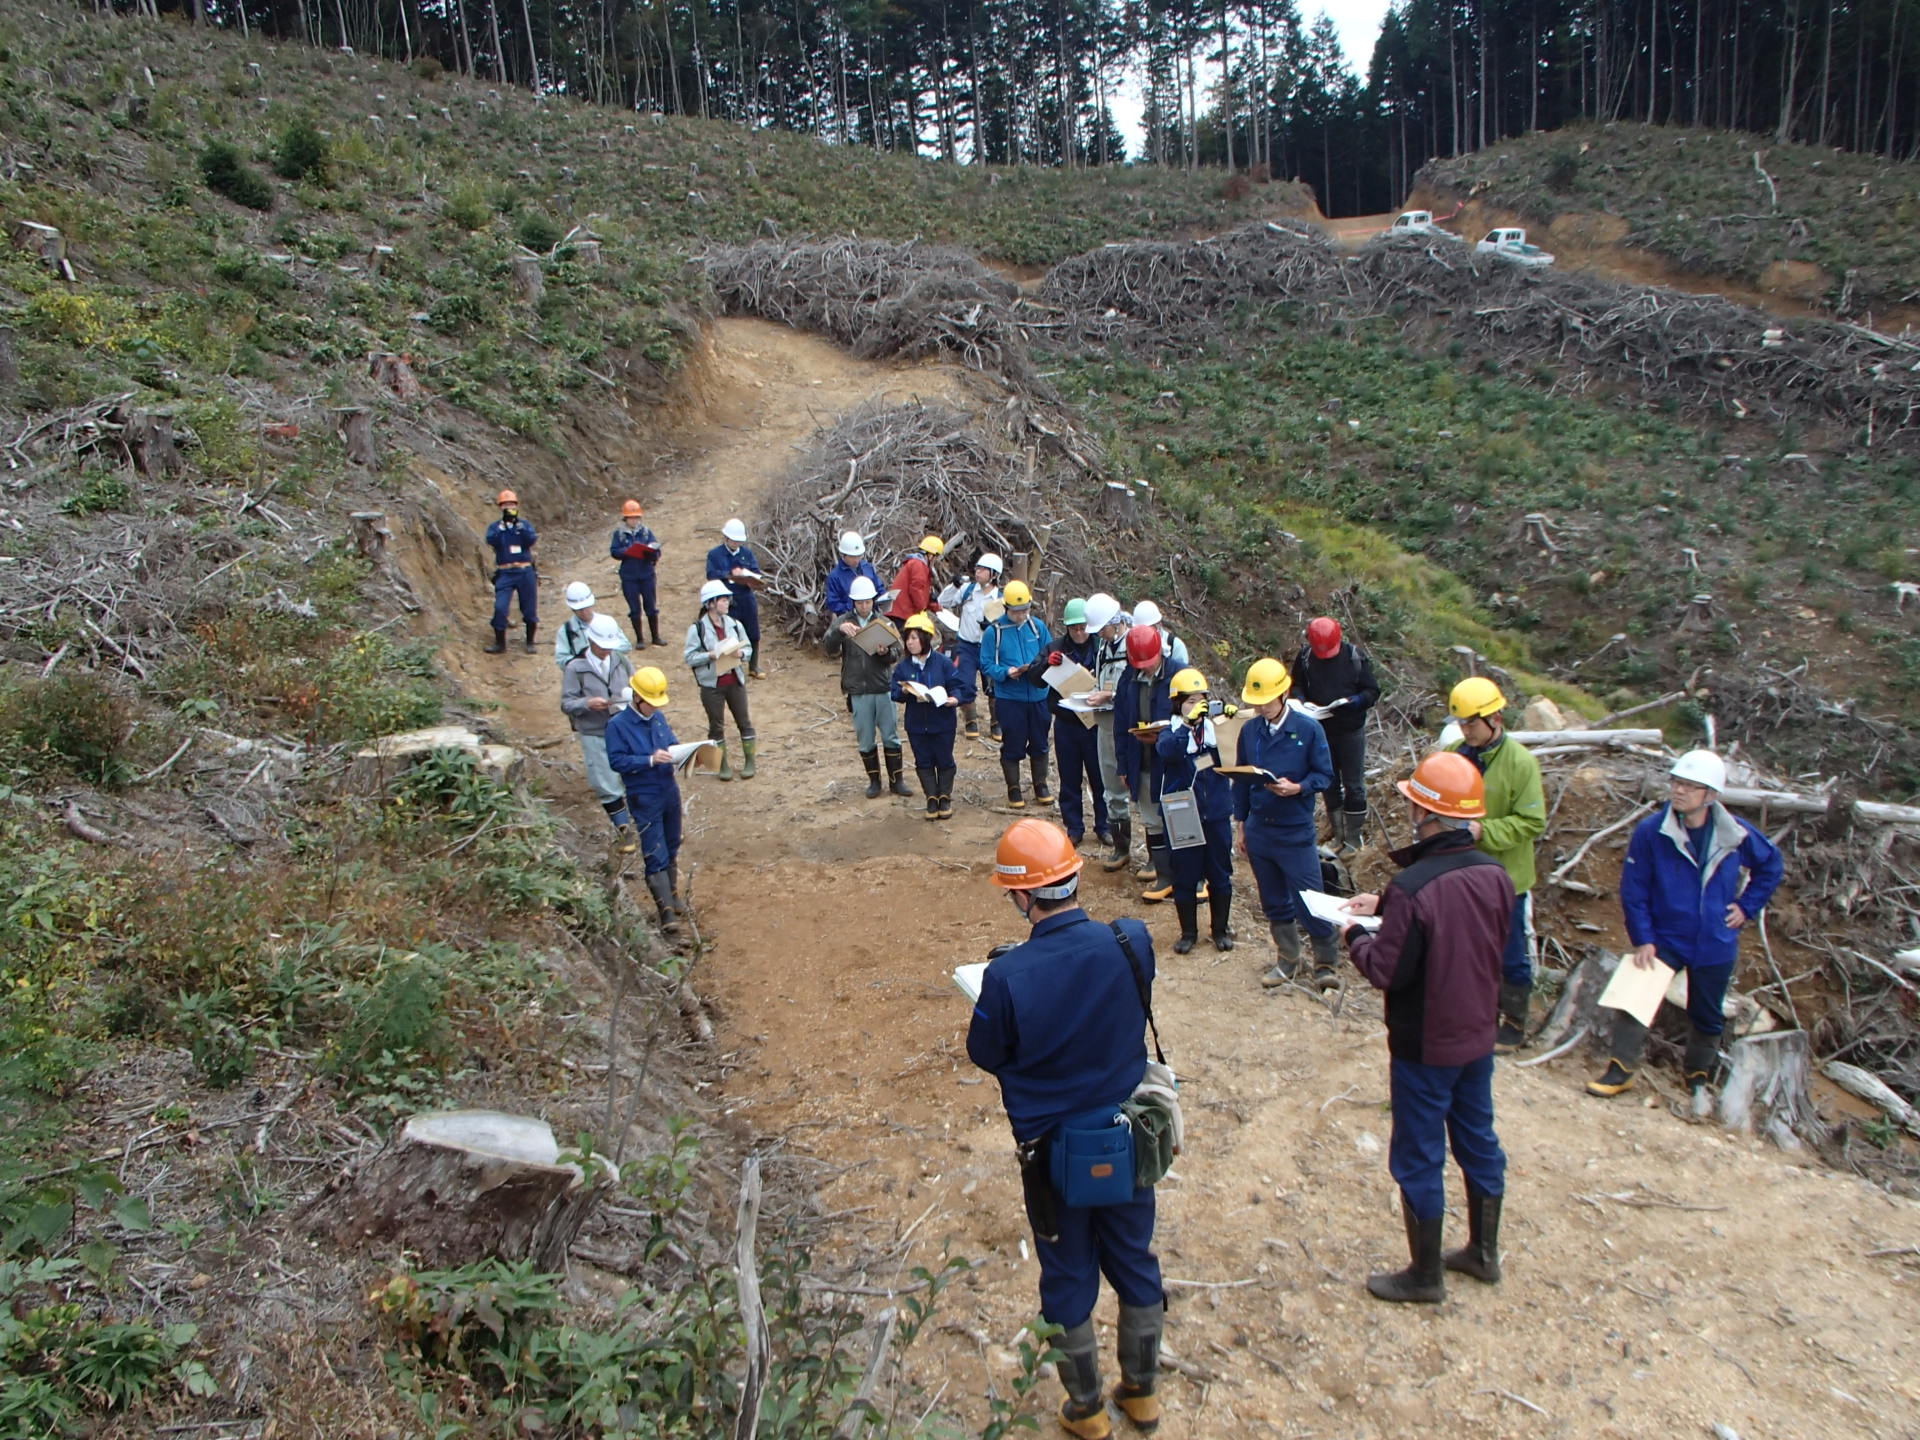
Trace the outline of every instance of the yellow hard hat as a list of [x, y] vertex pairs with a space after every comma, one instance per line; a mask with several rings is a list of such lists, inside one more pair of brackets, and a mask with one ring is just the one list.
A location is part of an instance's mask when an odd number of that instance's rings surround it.
[[1291, 677], [1286, 667], [1280, 660], [1268, 657], [1256, 660], [1249, 669], [1242, 693], [1242, 702], [1252, 706], [1266, 705], [1287, 695], [1291, 688]]
[[939, 556], [943, 554], [945, 547], [944, 541], [938, 536], [929, 534], [922, 541], [919, 547], [921, 551], [930, 556]]
[[918, 630], [937, 637], [937, 630], [933, 621], [926, 612], [918, 612], [907, 619], [904, 626], [906, 630]]
[[1499, 687], [1491, 680], [1485, 677], [1471, 676], [1457, 683], [1449, 695], [1449, 711], [1454, 718], [1463, 720], [1500, 714], [1506, 707], [1507, 701]]
[[1008, 582], [1004, 589], [1002, 599], [1005, 606], [1009, 609], [1025, 607], [1032, 603], [1032, 595], [1030, 587], [1024, 582], [1016, 579]]
[[663, 671], [657, 667], [647, 666], [638, 670], [632, 677], [630, 688], [640, 699], [653, 706], [662, 707], [668, 703], [667, 679]]
[[1207, 682], [1203, 674], [1195, 668], [1189, 667], [1176, 672], [1170, 683], [1170, 696], [1176, 699], [1191, 694], [1206, 692], [1208, 688]]

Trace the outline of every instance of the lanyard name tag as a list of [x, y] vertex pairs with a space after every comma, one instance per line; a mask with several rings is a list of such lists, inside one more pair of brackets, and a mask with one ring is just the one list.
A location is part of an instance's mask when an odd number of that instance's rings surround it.
[[1184, 849], [1204, 845], [1205, 836], [1195, 793], [1191, 788], [1186, 790], [1162, 792], [1161, 803], [1170, 849]]
[[509, 547], [509, 554], [514, 555], [518, 555], [522, 553], [522, 546], [514, 545]]

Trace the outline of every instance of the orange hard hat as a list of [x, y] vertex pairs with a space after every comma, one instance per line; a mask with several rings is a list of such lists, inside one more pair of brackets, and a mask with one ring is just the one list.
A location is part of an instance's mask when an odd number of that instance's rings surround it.
[[1478, 767], [1464, 755], [1450, 751], [1437, 751], [1421, 760], [1410, 778], [1396, 783], [1404, 796], [1420, 807], [1439, 815], [1459, 819], [1482, 819], [1486, 815], [1484, 779]]
[[1003, 888], [1033, 891], [1042, 898], [1063, 898], [1073, 892], [1074, 884], [1067, 883], [1080, 872], [1084, 861], [1064, 829], [1051, 821], [1035, 818], [1017, 820], [1004, 832], [998, 844], [993, 882]]
[[496, 503], [501, 506], [518, 504], [518, 498], [515, 492], [509, 489], [504, 489], [499, 492]]
[[645, 512], [637, 500], [629, 499], [623, 502], [622, 511], [623, 518], [641, 518]]

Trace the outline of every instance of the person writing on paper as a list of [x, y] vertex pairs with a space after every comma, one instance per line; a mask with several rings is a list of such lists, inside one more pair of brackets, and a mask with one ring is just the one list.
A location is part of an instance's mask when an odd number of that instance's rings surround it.
[[693, 671], [708, 724], [708, 738], [720, 746], [719, 780], [730, 781], [735, 777], [725, 743], [725, 717], [730, 711], [740, 738], [742, 761], [740, 778], [753, 778], [756, 773], [756, 737], [748, 706], [746, 675], [752, 666], [753, 648], [744, 626], [729, 613], [734, 592], [724, 579], [708, 579], [700, 590], [700, 613], [684, 639], [684, 661]]
[[[1051, 715], [1054, 748], [1059, 774], [1059, 803], [1062, 822], [1076, 846], [1081, 844], [1086, 831], [1083, 786], [1092, 793], [1094, 832], [1101, 840], [1107, 839], [1108, 811], [1101, 771], [1097, 730], [1085, 724], [1078, 713], [1063, 706], [1063, 697], [1049, 685], [1048, 705]], [[1092, 673], [1098, 660], [1099, 639], [1090, 631], [1087, 599], [1069, 598], [1061, 614], [1064, 633], [1048, 657], [1049, 667], [1058, 663], [1076, 664]]]
[[854, 721], [857, 746], [868, 778], [866, 798], [875, 799], [882, 795], [880, 768], [883, 749], [892, 795], [911, 796], [903, 778], [903, 760], [892, 693], [892, 670], [901, 653], [898, 633], [876, 613], [877, 584], [865, 574], [851, 580], [848, 591], [849, 613], [832, 615], [823, 642], [827, 654], [841, 659], [841, 686]]
[[611, 716], [626, 705], [633, 671], [625, 652], [629, 644], [613, 616], [597, 615], [587, 629], [587, 652], [569, 661], [563, 672], [560, 705], [577, 737], [590, 784], [614, 827], [614, 844], [619, 853], [630, 854], [638, 847], [633, 835], [623, 779], [609, 764], [604, 736]]
[[[970, 689], [984, 690], [988, 697], [991, 738], [1000, 738], [990, 689], [979, 680], [980, 647], [986, 623], [986, 606], [1001, 602], [1000, 579], [1004, 564], [996, 553], [984, 552], [976, 560], [970, 579], [948, 585], [939, 596], [940, 607], [956, 614], [958, 627], [953, 642], [953, 657]], [[967, 702], [960, 709], [967, 739], [980, 739], [975, 703]]]
[[1161, 1418], [1156, 1389], [1165, 1300], [1159, 1263], [1154, 1253], [1155, 1190], [1138, 1188], [1117, 1204], [1070, 1206], [1053, 1186], [1049, 1153], [1063, 1130], [1108, 1120], [1147, 1074], [1146, 1026], [1155, 970], [1151, 937], [1137, 919], [1095, 924], [1079, 903], [1077, 892], [1083, 861], [1062, 829], [1045, 819], [1023, 818], [1009, 827], [998, 842], [994, 878], [1031, 929], [1029, 939], [996, 955], [987, 966], [967, 1036], [968, 1058], [997, 1077], [1016, 1146], [1039, 1269], [1041, 1318], [1060, 1327], [1058, 1373], [1067, 1394], [1058, 1418], [1069, 1435], [1097, 1440], [1110, 1436], [1093, 1314], [1103, 1273], [1118, 1296], [1117, 1353], [1121, 1378], [1113, 1399], [1137, 1428], [1151, 1429]]
[[1368, 655], [1344, 639], [1340, 622], [1324, 615], [1308, 622], [1305, 644], [1293, 664], [1294, 698], [1308, 705], [1326, 735], [1334, 767], [1334, 781], [1323, 794], [1333, 839], [1338, 848], [1351, 853], [1361, 845], [1367, 808], [1365, 785], [1365, 729], [1368, 710], [1376, 703], [1381, 692]]
[[636, 641], [645, 644], [645, 632], [642, 628], [643, 613], [651, 634], [653, 646], [664, 648], [666, 642], [660, 635], [657, 604], [657, 567], [662, 548], [659, 538], [644, 522], [644, 509], [635, 499], [623, 501], [621, 520], [612, 533], [610, 544], [610, 557], [619, 562], [618, 576]]
[[1127, 666], [1115, 693], [1113, 721], [1120, 773], [1128, 789], [1132, 813], [1140, 819], [1147, 851], [1147, 866], [1133, 877], [1148, 883], [1140, 898], [1149, 903], [1162, 903], [1173, 895], [1173, 871], [1160, 804], [1162, 765], [1157, 747], [1158, 732], [1141, 734], [1145, 727], [1172, 720], [1170, 682], [1175, 671], [1165, 653], [1161, 634], [1151, 626], [1137, 625], [1128, 629], [1126, 640]]
[[646, 666], [635, 672], [629, 686], [631, 701], [608, 721], [605, 736], [608, 764], [624, 778], [628, 810], [638, 829], [646, 883], [655, 902], [662, 933], [673, 936], [680, 932], [681, 906], [678, 898], [677, 859], [682, 837], [682, 805], [671, 749], [678, 741], [661, 710], [668, 702], [667, 678], [658, 667]]
[[1191, 667], [1174, 674], [1169, 689], [1176, 723], [1161, 732], [1156, 745], [1162, 769], [1161, 805], [1182, 792], [1192, 793], [1203, 838], [1200, 844], [1171, 848], [1173, 899], [1181, 930], [1174, 953], [1187, 954], [1196, 946], [1198, 893], [1204, 883], [1208, 898], [1212, 947], [1220, 953], [1232, 950], [1234, 942], [1230, 931], [1233, 837], [1233, 787], [1217, 770], [1222, 762], [1205, 677]]
[[1338, 953], [1331, 924], [1307, 911], [1298, 893], [1323, 888], [1315, 828], [1316, 795], [1331, 785], [1332, 759], [1320, 722], [1287, 703], [1292, 678], [1283, 663], [1268, 656], [1252, 663], [1241, 697], [1257, 713], [1240, 729], [1235, 766], [1259, 768], [1274, 777], [1235, 776], [1233, 781], [1239, 852], [1248, 859], [1275, 948], [1275, 960], [1260, 978], [1263, 986], [1273, 989], [1291, 982], [1301, 963], [1301, 928], [1307, 932], [1315, 960], [1314, 983], [1322, 990], [1338, 988]]
[[[1780, 849], [1752, 824], [1731, 813], [1718, 797], [1726, 785], [1726, 765], [1715, 752], [1698, 748], [1678, 757], [1669, 774], [1669, 805], [1635, 826], [1623, 867], [1619, 892], [1634, 966], [1651, 971], [1657, 961], [1686, 972], [1689, 1034], [1682, 1061], [1694, 1118], [1707, 1119], [1713, 1111], [1712, 1084], [1724, 1022], [1723, 1005], [1737, 957], [1741, 930], [1761, 913], [1782, 880], [1784, 866]], [[1630, 1087], [1645, 1050], [1648, 1028], [1625, 1010], [1616, 1010], [1606, 1073], [1586, 1086], [1590, 1094], [1614, 1097]]]
[[1114, 872], [1128, 865], [1132, 857], [1132, 831], [1130, 797], [1121, 771], [1119, 742], [1132, 743], [1123, 732], [1116, 738], [1113, 710], [1119, 683], [1127, 671], [1126, 636], [1131, 621], [1115, 597], [1098, 591], [1086, 600], [1086, 624], [1097, 640], [1095, 663], [1088, 667], [1095, 675], [1096, 689], [1082, 698], [1096, 713], [1097, 754], [1107, 811], [1110, 849], [1102, 861], [1103, 869]]
[[930, 611], [933, 601], [933, 581], [932, 562], [943, 554], [945, 547], [940, 536], [929, 534], [924, 537], [917, 548], [903, 559], [896, 573], [892, 587], [894, 599], [886, 615], [900, 629], [911, 616]]
[[[1355, 915], [1378, 915], [1377, 932], [1350, 923], [1342, 930], [1353, 965], [1385, 998], [1392, 1122], [1388, 1167], [1400, 1189], [1410, 1263], [1404, 1271], [1369, 1276], [1368, 1291], [1382, 1300], [1432, 1303], [1445, 1299], [1444, 1272], [1449, 1269], [1492, 1284], [1500, 1280], [1499, 1236], [1506, 1162], [1495, 1128], [1491, 1085], [1501, 967], [1516, 892], [1504, 866], [1477, 848], [1471, 826], [1485, 816], [1485, 781], [1473, 763], [1456, 753], [1430, 753], [1397, 788], [1406, 799], [1414, 843], [1389, 857], [1401, 868], [1383, 893], [1354, 895], [1346, 907]], [[1442, 1255], [1445, 1202], [1444, 1172], [1449, 1140], [1466, 1185], [1469, 1244]]]
[[838, 543], [838, 560], [825, 579], [824, 594], [824, 609], [829, 617], [828, 634], [836, 627], [837, 619], [851, 613], [853, 608], [852, 587], [857, 580], [865, 578], [872, 584], [874, 597], [880, 595], [881, 587], [877, 570], [865, 557], [866, 549], [864, 538], [858, 531], [848, 530], [841, 534]]
[[732, 597], [730, 614], [745, 632], [750, 652], [748, 676], [753, 679], [765, 678], [759, 667], [761, 644], [757, 597], [750, 582], [757, 582], [761, 566], [747, 542], [747, 532], [743, 522], [736, 517], [728, 520], [721, 529], [722, 543], [710, 549], [707, 556], [706, 579], [727, 581]]
[[1002, 597], [1006, 612], [988, 624], [981, 640], [980, 666], [992, 682], [1002, 736], [1001, 762], [1009, 809], [1024, 809], [1020, 769], [1023, 758], [1029, 762], [1035, 803], [1043, 806], [1053, 803], [1049, 780], [1048, 742], [1050, 689], [1042, 678], [1054, 640], [1049, 629], [1033, 608], [1031, 589], [1024, 581], [1008, 581]]
[[[924, 612], [907, 619], [901, 640], [906, 654], [892, 672], [891, 699], [905, 703], [905, 729], [913, 754], [916, 775], [926, 798], [928, 821], [952, 818], [951, 790], [955, 776], [954, 752], [958, 708], [971, 699], [973, 691], [951, 658], [937, 650], [938, 639], [935, 622]], [[906, 687], [918, 687], [919, 695]]]

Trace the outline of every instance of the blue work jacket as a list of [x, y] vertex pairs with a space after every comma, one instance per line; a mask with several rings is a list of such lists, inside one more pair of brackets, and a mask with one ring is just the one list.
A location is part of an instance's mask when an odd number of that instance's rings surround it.
[[654, 763], [653, 752], [672, 746], [678, 742], [662, 710], [655, 710], [651, 716], [644, 716], [630, 703], [608, 721], [605, 734], [608, 762], [612, 769], [622, 775], [629, 803], [644, 813], [656, 813], [678, 790], [674, 765]]
[[736, 568], [743, 568], [759, 573], [764, 573], [751, 548], [745, 545], [730, 549], [726, 542], [709, 549], [706, 564], [706, 579], [718, 579], [727, 581], [737, 606], [743, 597], [753, 600], [754, 594], [750, 586], [731, 580], [731, 571]]
[[[610, 543], [610, 556], [619, 562], [619, 574], [622, 579], [642, 579], [655, 570], [662, 547], [660, 540], [653, 531], [642, 523], [627, 524], [623, 523], [612, 532]], [[651, 557], [629, 555], [627, 551], [636, 546], [650, 546], [654, 552]]]
[[1784, 866], [1780, 850], [1759, 829], [1712, 801], [1704, 857], [1696, 857], [1683, 821], [1667, 806], [1635, 827], [1623, 867], [1619, 890], [1628, 936], [1633, 945], [1654, 944], [1666, 962], [1686, 967], [1730, 965], [1737, 956], [1739, 933], [1725, 924], [1727, 906], [1736, 903], [1751, 921], [1765, 907], [1781, 880]]
[[854, 569], [837, 562], [826, 577], [824, 605], [825, 614], [836, 616], [850, 614], [853, 609], [853, 602], [849, 592], [855, 579], [863, 575], [874, 583], [876, 594], [876, 614], [879, 594], [884, 590], [877, 572], [869, 561], [862, 559]]
[[892, 673], [891, 694], [895, 702], [905, 702], [905, 728], [908, 733], [930, 735], [953, 734], [956, 729], [956, 710], [952, 707], [941, 707], [910, 696], [903, 688], [904, 682], [910, 681], [929, 687], [939, 686], [963, 705], [975, 701], [974, 686], [963, 677], [954, 661], [943, 653], [936, 651], [923, 659], [907, 656], [900, 661]]
[[[1217, 745], [1196, 748], [1200, 735], [1187, 723], [1177, 720], [1158, 737], [1156, 748], [1161, 767], [1161, 794], [1193, 789], [1201, 819], [1206, 824], [1228, 821], [1234, 814], [1233, 784], [1216, 768], [1223, 763]], [[1209, 756], [1213, 765], [1201, 769], [1196, 762], [1199, 755]]]
[[525, 518], [509, 522], [498, 519], [490, 525], [485, 533], [485, 543], [494, 550], [496, 566], [515, 565], [533, 562], [533, 548], [538, 540], [535, 528]]
[[[1044, 621], [1030, 608], [1026, 621], [1016, 625], [1009, 616], [1004, 615], [987, 625], [981, 641], [980, 665], [993, 679], [995, 696], [1001, 700], [1020, 702], [1044, 701], [1053, 693], [1040, 677], [1046, 668], [1045, 657], [1053, 647], [1052, 636]], [[1017, 679], [1008, 679], [1008, 671], [1027, 666]]]
[[1114, 740], [1117, 766], [1130, 791], [1137, 790], [1143, 772], [1148, 776], [1148, 799], [1157, 799], [1161, 788], [1161, 763], [1154, 742], [1142, 742], [1129, 733], [1135, 725], [1171, 718], [1172, 706], [1169, 688], [1173, 671], [1165, 659], [1141, 684], [1142, 673], [1130, 666], [1122, 671], [1117, 685], [1113, 710]]
[[1141, 985], [1150, 996], [1155, 970], [1151, 938], [1141, 921], [1121, 920], [1140, 965], [1139, 983], [1111, 928], [1076, 906], [1034, 923], [1028, 940], [989, 963], [967, 1035], [967, 1054], [976, 1066], [997, 1076], [1014, 1137], [1022, 1142], [1050, 1132], [1066, 1119], [1125, 1101], [1144, 1076], [1147, 1057]]
[[1245, 825], [1245, 840], [1250, 853], [1268, 853], [1262, 842], [1283, 848], [1316, 841], [1315, 814], [1316, 795], [1330, 787], [1333, 774], [1331, 751], [1320, 723], [1289, 705], [1277, 727], [1255, 715], [1239, 732], [1235, 764], [1261, 767], [1277, 777], [1294, 781], [1302, 787], [1299, 794], [1284, 797], [1275, 794], [1256, 778], [1234, 777], [1234, 818]]

